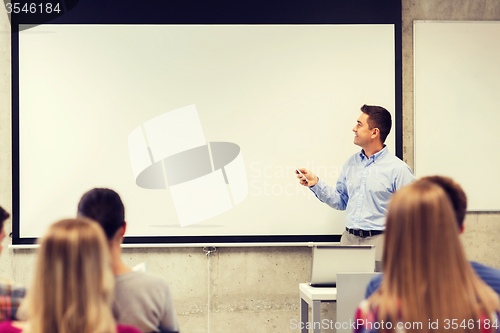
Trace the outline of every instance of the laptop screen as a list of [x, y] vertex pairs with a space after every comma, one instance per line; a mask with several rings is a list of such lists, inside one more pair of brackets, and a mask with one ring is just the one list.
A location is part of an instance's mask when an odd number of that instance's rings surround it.
[[375, 246], [371, 245], [341, 245], [337, 246], [313, 246], [311, 286], [336, 286], [337, 273], [365, 273], [374, 272], [375, 268]]

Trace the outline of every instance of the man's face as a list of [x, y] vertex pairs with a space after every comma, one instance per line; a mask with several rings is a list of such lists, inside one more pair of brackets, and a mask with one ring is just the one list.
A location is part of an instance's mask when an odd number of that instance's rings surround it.
[[355, 134], [354, 140], [354, 144], [355, 144], [363, 148], [367, 146], [371, 141], [373, 133], [373, 128], [371, 131], [368, 124], [368, 120], [369, 116], [367, 114], [363, 113], [362, 113], [358, 119], [356, 126], [352, 129]]
[[5, 230], [3, 226], [2, 229], [0, 233], [0, 254], [3, 248], [2, 244], [1, 244], [4, 239], [6, 236]]

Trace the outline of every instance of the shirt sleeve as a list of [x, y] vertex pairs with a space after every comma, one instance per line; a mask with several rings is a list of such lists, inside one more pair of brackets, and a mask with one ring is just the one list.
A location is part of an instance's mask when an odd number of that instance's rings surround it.
[[160, 323], [160, 328], [162, 331], [173, 332], [178, 332], [179, 328], [178, 324], [177, 317], [173, 301], [173, 298], [171, 294], [169, 286], [166, 283], [165, 288], [165, 297], [163, 314]]
[[372, 278], [367, 286], [366, 292], [365, 295], [365, 299], [369, 298], [379, 287], [381, 283], [382, 277], [384, 275], [380, 274], [378, 275], [377, 275]]
[[401, 188], [413, 182], [416, 178], [410, 168], [405, 164], [400, 170], [400, 171], [396, 176], [395, 180], [394, 181], [394, 191], [396, 191]]
[[310, 189], [316, 196], [320, 201], [325, 203], [331, 207], [338, 210], [345, 210], [349, 199], [348, 192], [346, 184], [346, 180], [345, 167], [344, 167], [336, 183], [336, 187], [332, 187], [321, 179], [318, 179], [318, 183], [314, 186], [310, 187]]

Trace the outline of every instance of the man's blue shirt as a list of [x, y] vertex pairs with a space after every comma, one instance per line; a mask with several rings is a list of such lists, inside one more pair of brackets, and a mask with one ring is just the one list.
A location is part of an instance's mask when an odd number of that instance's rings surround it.
[[[471, 261], [470, 263], [472, 267], [478, 276], [498, 294], [500, 295], [500, 270], [491, 267], [475, 262]], [[370, 297], [379, 287], [382, 282], [383, 277], [382, 273], [372, 278], [368, 285], [366, 290], [365, 297], [366, 298]]]
[[346, 210], [346, 227], [352, 229], [375, 230], [385, 230], [385, 217], [388, 203], [392, 194], [398, 189], [414, 181], [415, 177], [408, 165], [389, 152], [385, 145], [384, 148], [369, 158], [365, 157], [364, 150], [351, 156], [344, 165], [335, 188], [320, 179], [316, 185], [310, 188], [321, 201], [338, 210]]

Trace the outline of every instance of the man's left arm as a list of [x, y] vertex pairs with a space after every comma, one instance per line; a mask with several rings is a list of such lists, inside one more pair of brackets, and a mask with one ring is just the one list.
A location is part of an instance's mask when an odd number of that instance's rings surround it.
[[416, 178], [410, 168], [406, 164], [402, 167], [401, 167], [394, 180], [394, 191], [396, 191], [401, 188], [411, 183], [416, 180]]

